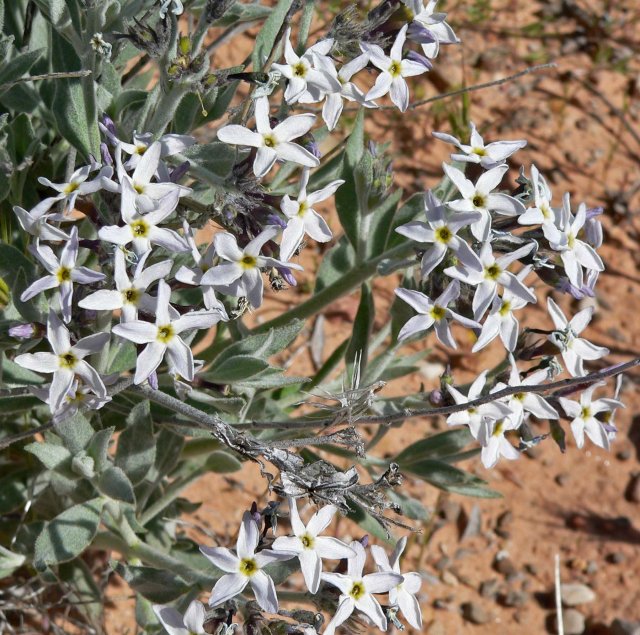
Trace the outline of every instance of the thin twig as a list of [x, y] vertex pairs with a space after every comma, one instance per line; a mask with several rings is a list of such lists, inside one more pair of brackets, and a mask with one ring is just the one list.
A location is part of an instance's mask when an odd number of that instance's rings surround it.
[[[447, 415], [477, 407], [518, 393], [545, 393], [550, 391], [565, 392], [567, 388], [585, 387], [609, 377], [615, 376], [640, 365], [640, 357], [628, 362], [603, 369], [581, 377], [574, 377], [545, 384], [535, 385], [509, 386], [499, 391], [494, 392], [465, 403], [439, 407], [418, 409], [414, 410], [408, 409], [387, 415], [376, 415], [361, 417], [351, 423], [355, 425], [389, 424], [411, 418], [443, 415]], [[335, 422], [334, 418], [315, 419], [272, 422], [254, 422], [250, 424], [239, 424], [233, 427], [240, 429], [247, 428], [259, 429], [263, 428], [289, 430], [327, 427]]]
[[52, 79], [66, 79], [81, 78], [89, 75], [93, 72], [90, 70], [80, 70], [78, 71], [52, 72], [44, 74], [27, 76], [10, 81], [0, 85], [0, 91], [5, 90], [17, 84], [32, 81], [36, 81]]
[[564, 635], [564, 630], [562, 608], [561, 587], [560, 564], [560, 556], [556, 553], [554, 558], [555, 562], [554, 566], [555, 576], [555, 598], [557, 618], [557, 631], [558, 635]]

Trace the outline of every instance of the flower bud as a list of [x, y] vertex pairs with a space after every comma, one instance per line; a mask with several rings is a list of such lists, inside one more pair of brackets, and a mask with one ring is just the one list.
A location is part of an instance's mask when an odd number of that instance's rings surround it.
[[94, 459], [83, 452], [72, 458], [71, 468], [73, 472], [87, 479], [91, 479], [95, 474], [95, 464]]
[[18, 339], [32, 339], [36, 333], [36, 329], [35, 325], [30, 323], [20, 324], [13, 326], [8, 329], [9, 336]]

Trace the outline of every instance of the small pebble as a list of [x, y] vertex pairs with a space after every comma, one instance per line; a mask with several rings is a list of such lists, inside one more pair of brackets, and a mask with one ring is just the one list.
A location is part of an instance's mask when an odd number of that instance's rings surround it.
[[441, 575], [441, 579], [443, 583], [452, 586], [458, 586], [458, 580], [456, 576], [449, 570], [444, 570]]
[[640, 474], [636, 474], [632, 476], [632, 477], [625, 491], [625, 498], [630, 502], [636, 503], [640, 503]]
[[[581, 635], [585, 630], [586, 625], [584, 616], [578, 611], [574, 609], [565, 609], [562, 614], [563, 618], [564, 634], [567, 635]], [[552, 620], [552, 626], [553, 628], [552, 633], [558, 633], [557, 616], [554, 613]]]
[[627, 559], [625, 554], [621, 552], [613, 552], [606, 555], [606, 561], [611, 564], [623, 564]]
[[461, 609], [462, 615], [465, 620], [471, 623], [480, 625], [490, 622], [493, 618], [491, 614], [480, 604], [472, 602], [462, 604]]
[[517, 573], [517, 569], [515, 565], [510, 558], [506, 557], [505, 558], [497, 559], [494, 563], [494, 567], [496, 571], [506, 576], [510, 576]]
[[451, 566], [452, 562], [452, 559], [448, 556], [443, 556], [435, 563], [434, 568], [438, 571], [443, 571]]
[[597, 561], [591, 560], [587, 563], [586, 569], [585, 567], [585, 572], [590, 575], [596, 574], [599, 568]]
[[503, 604], [508, 607], [521, 607], [527, 604], [530, 599], [529, 594], [523, 591], [510, 590], [502, 600]]
[[623, 461], [628, 461], [632, 456], [632, 452], [631, 448], [627, 447], [618, 451], [615, 456], [620, 461], [625, 462]]
[[591, 588], [586, 585], [577, 583], [568, 583], [561, 586], [561, 596], [564, 606], [573, 607], [589, 603], [595, 600], [596, 596], [595, 592]]
[[559, 486], [563, 487], [567, 484], [570, 479], [570, 475], [566, 473], [561, 473], [557, 475], [556, 475], [554, 480]]
[[527, 573], [533, 576], [537, 576], [538, 574], [538, 568], [535, 564], [531, 563], [527, 563], [524, 567]]
[[611, 624], [610, 633], [612, 635], [640, 635], [640, 622], [632, 622], [624, 620], [619, 619], [615, 619]]
[[479, 592], [482, 597], [491, 598], [495, 598], [498, 593], [500, 585], [501, 584], [499, 580], [494, 578], [494, 579], [485, 580], [480, 584]]

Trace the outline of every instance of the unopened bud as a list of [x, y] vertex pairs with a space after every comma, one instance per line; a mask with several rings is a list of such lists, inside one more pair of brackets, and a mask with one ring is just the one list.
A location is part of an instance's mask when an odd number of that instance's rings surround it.
[[18, 339], [32, 339], [36, 332], [36, 328], [34, 324], [29, 323], [25, 324], [19, 324], [9, 328], [8, 331], [9, 336]]

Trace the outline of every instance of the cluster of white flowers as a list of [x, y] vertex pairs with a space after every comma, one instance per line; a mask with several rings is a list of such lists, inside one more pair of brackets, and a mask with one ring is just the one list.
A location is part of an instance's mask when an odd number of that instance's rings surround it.
[[[275, 585], [268, 572], [268, 565], [297, 557], [309, 593], [316, 595], [322, 588], [323, 583], [340, 590], [336, 612], [322, 633], [330, 635], [357, 610], [383, 631], [387, 629], [387, 615], [374, 595], [388, 594], [387, 611], [395, 614], [398, 610], [412, 627], [420, 629], [422, 625], [421, 609], [416, 597], [422, 582], [419, 574], [414, 572], [401, 573], [400, 558], [406, 546], [406, 538], [401, 538], [390, 557], [381, 546], [371, 546], [371, 553], [379, 571], [364, 574], [367, 555], [362, 542], [353, 541], [348, 545], [333, 537], [319, 535], [328, 527], [337, 511], [336, 507], [327, 505], [314, 514], [305, 526], [299, 515], [296, 501], [289, 497], [290, 522], [293, 535], [277, 537], [273, 542], [270, 549], [260, 548], [260, 528], [256, 519], [249, 511], [244, 513], [237, 540], [235, 552], [223, 547], [200, 547], [201, 552], [218, 568], [224, 572], [214, 586], [208, 603], [211, 608], [218, 607], [240, 594], [250, 585], [260, 609], [275, 615], [279, 608]], [[172, 607], [156, 605], [154, 611], [170, 635], [185, 635], [189, 633], [205, 633], [206, 609], [199, 601], [193, 601], [183, 616]], [[323, 572], [323, 559], [346, 561], [346, 573]], [[315, 629], [310, 627], [307, 632], [316, 633]]]
[[[479, 165], [483, 170], [474, 185], [458, 168], [444, 163], [443, 168], [460, 195], [444, 205], [431, 191], [425, 194], [425, 221], [413, 221], [397, 228], [397, 232], [425, 247], [421, 262], [420, 281], [451, 280], [439, 297], [433, 300], [420, 291], [398, 288], [395, 294], [419, 313], [405, 324], [398, 335], [401, 340], [423, 333], [433, 326], [438, 341], [452, 348], [457, 347], [448, 325], [451, 320], [473, 330], [478, 338], [471, 351], [479, 351], [499, 336], [509, 355], [512, 368], [508, 387], [539, 384], [553, 376], [551, 368], [538, 370], [521, 379], [513, 354], [518, 346], [519, 322], [513, 313], [538, 300], [524, 280], [534, 271], [563, 268], [565, 274], [557, 277], [556, 288], [579, 298], [591, 294], [598, 274], [605, 267], [595, 250], [602, 243], [602, 230], [595, 215], [588, 216], [586, 205], [581, 204], [574, 217], [567, 194], [560, 209], [551, 208], [551, 191], [537, 168], [532, 165], [529, 196], [518, 198], [497, 190], [508, 168], [503, 161], [525, 145], [525, 141], [500, 141], [486, 145], [472, 122], [470, 146], [444, 133], [433, 133], [436, 137], [455, 145], [463, 153], [451, 155], [455, 160]], [[529, 413], [542, 419], [558, 419], [558, 411], [540, 396], [524, 392], [506, 399], [449, 415], [449, 425], [466, 425], [482, 446], [482, 461], [486, 467], [493, 467], [500, 456], [510, 459], [518, 458], [519, 452], [505, 437], [505, 432], [520, 429]], [[570, 375], [580, 377], [586, 374], [584, 362], [601, 358], [610, 352], [605, 347], [597, 346], [578, 336], [592, 319], [593, 307], [582, 310], [569, 321], [550, 296], [546, 303], [554, 327], [546, 337], [558, 350]], [[610, 423], [594, 418], [596, 413], [610, 413], [622, 404], [617, 400], [601, 399], [590, 405], [593, 386], [583, 394], [583, 409], [566, 399], [559, 400], [566, 414], [575, 418], [571, 427], [579, 448], [584, 444], [584, 430], [595, 444], [607, 449], [616, 429]], [[499, 243], [505, 232], [493, 227], [496, 215], [515, 219], [512, 227], [540, 225], [545, 245], [533, 238], [523, 238], [519, 247], [507, 252]], [[446, 386], [455, 403], [462, 404], [480, 397], [488, 376], [485, 371], [471, 384], [467, 398], [451, 386]], [[461, 301], [461, 282], [473, 295], [471, 303]], [[530, 261], [516, 273], [509, 271], [509, 266], [528, 257]], [[473, 319], [465, 317], [458, 310], [465, 305], [473, 313]], [[498, 382], [491, 392], [506, 387]], [[522, 201], [532, 199], [528, 209]], [[584, 241], [578, 234], [585, 227]]]

